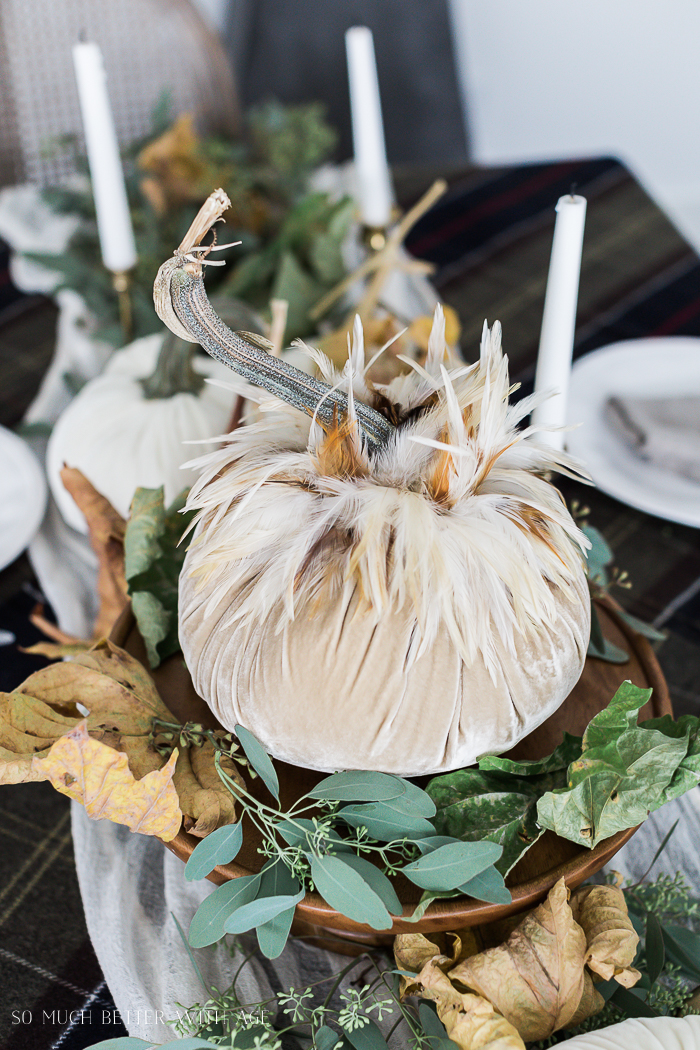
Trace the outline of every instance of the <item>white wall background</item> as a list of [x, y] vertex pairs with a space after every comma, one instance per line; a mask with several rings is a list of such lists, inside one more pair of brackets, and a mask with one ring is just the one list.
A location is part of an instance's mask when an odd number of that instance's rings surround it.
[[625, 161], [679, 227], [700, 249], [700, 0], [450, 0], [457, 60], [473, 157], [477, 162], [494, 163], [612, 154]]

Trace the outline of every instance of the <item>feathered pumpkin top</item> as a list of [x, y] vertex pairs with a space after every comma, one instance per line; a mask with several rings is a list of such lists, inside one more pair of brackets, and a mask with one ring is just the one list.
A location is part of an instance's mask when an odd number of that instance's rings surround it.
[[[229, 625], [249, 626], [266, 618], [273, 608], [283, 605], [287, 619], [313, 615], [317, 606], [356, 588], [361, 598], [355, 614], [379, 619], [389, 608], [413, 606], [416, 624], [409, 660], [417, 658], [441, 632], [447, 632], [468, 667], [480, 653], [493, 675], [497, 660], [496, 641], [513, 653], [515, 637], [555, 624], [557, 590], [577, 602], [586, 539], [575, 525], [559, 493], [543, 476], [552, 469], [578, 477], [576, 465], [564, 454], [530, 440], [534, 428], [517, 429], [534, 404], [534, 395], [509, 407], [508, 359], [502, 353], [500, 324], [484, 328], [479, 361], [471, 366], [451, 360], [445, 342], [443, 312], [437, 307], [425, 365], [409, 362], [412, 371], [381, 387], [368, 382], [362, 328], [358, 317], [347, 363], [340, 374], [320, 351], [305, 348], [328, 383], [348, 393], [348, 414], [325, 425], [245, 383], [234, 388], [260, 405], [259, 419], [225, 437], [223, 447], [193, 462], [202, 471], [188, 498], [188, 509], [196, 509], [196, 532], [188, 558], [188, 571], [207, 585], [212, 610], [230, 590], [238, 595]], [[357, 423], [356, 399], [372, 406], [396, 424], [396, 434], [378, 451], [368, 452]]]

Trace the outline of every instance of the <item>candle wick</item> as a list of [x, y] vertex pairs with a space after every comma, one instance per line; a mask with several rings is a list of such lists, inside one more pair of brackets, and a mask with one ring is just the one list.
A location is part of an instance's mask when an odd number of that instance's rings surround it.
[[577, 182], [572, 182], [570, 188], [570, 195], [572, 199], [575, 197], [575, 192], [577, 188], [578, 184]]
[[82, 28], [79, 32], [78, 37], [78, 41], [81, 43], [87, 43], [87, 33], [85, 28]]

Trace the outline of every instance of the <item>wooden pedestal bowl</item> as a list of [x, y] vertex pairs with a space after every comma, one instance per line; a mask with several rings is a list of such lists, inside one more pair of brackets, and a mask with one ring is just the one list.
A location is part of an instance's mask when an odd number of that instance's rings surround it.
[[[324, 947], [351, 954], [366, 947], [389, 944], [395, 934], [409, 932], [429, 933], [483, 925], [534, 907], [563, 875], [572, 889], [601, 868], [637, 830], [632, 828], [612, 836], [590, 851], [547, 831], [516, 865], [506, 880], [513, 897], [508, 905], [495, 905], [465, 897], [433, 902], [419, 922], [411, 923], [396, 917], [391, 931], [381, 935], [333, 910], [317, 893], [309, 892], [297, 908], [292, 932]], [[654, 688], [651, 699], [640, 712], [640, 720], [672, 713], [667, 685], [647, 639], [635, 633], [618, 617], [614, 603], [606, 599], [596, 603], [604, 636], [629, 653], [629, 662], [619, 665], [588, 657], [581, 678], [560, 709], [509, 752], [510, 758], [533, 759], [548, 755], [562, 739], [563, 730], [580, 736], [591, 718], [605, 707], [621, 683], [628, 679], [638, 686]], [[151, 672], [164, 703], [180, 721], [195, 721], [212, 728], [220, 725], [195, 690], [181, 654], [175, 654]], [[217, 884], [261, 870], [262, 858], [257, 852], [261, 839], [248, 821], [243, 846], [235, 862], [217, 867], [208, 878]], [[276, 761], [282, 807], [287, 807], [326, 775]], [[111, 639], [148, 667], [146, 652], [130, 609], [126, 609], [115, 625]], [[394, 883], [406, 916], [412, 914], [422, 891], [400, 875]], [[164, 844], [185, 863], [200, 840], [182, 830], [173, 840]], [[264, 791], [257, 779], [248, 789]]]

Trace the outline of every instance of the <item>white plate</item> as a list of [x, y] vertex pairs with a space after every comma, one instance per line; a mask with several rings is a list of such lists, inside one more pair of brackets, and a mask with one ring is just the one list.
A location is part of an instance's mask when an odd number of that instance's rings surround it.
[[46, 506], [47, 492], [45, 477], [39, 461], [27, 444], [10, 430], [0, 426], [0, 569], [11, 563], [29, 544], [40, 526]]
[[700, 528], [700, 485], [645, 461], [636, 455], [605, 420], [604, 407], [609, 396], [646, 397], [700, 396], [700, 339], [691, 337], [667, 337], [625, 341], [609, 345], [579, 359], [573, 366], [569, 396], [568, 417], [571, 423], [581, 423], [578, 428], [567, 435], [567, 449], [583, 462], [598, 487], [618, 500], [658, 517]]

